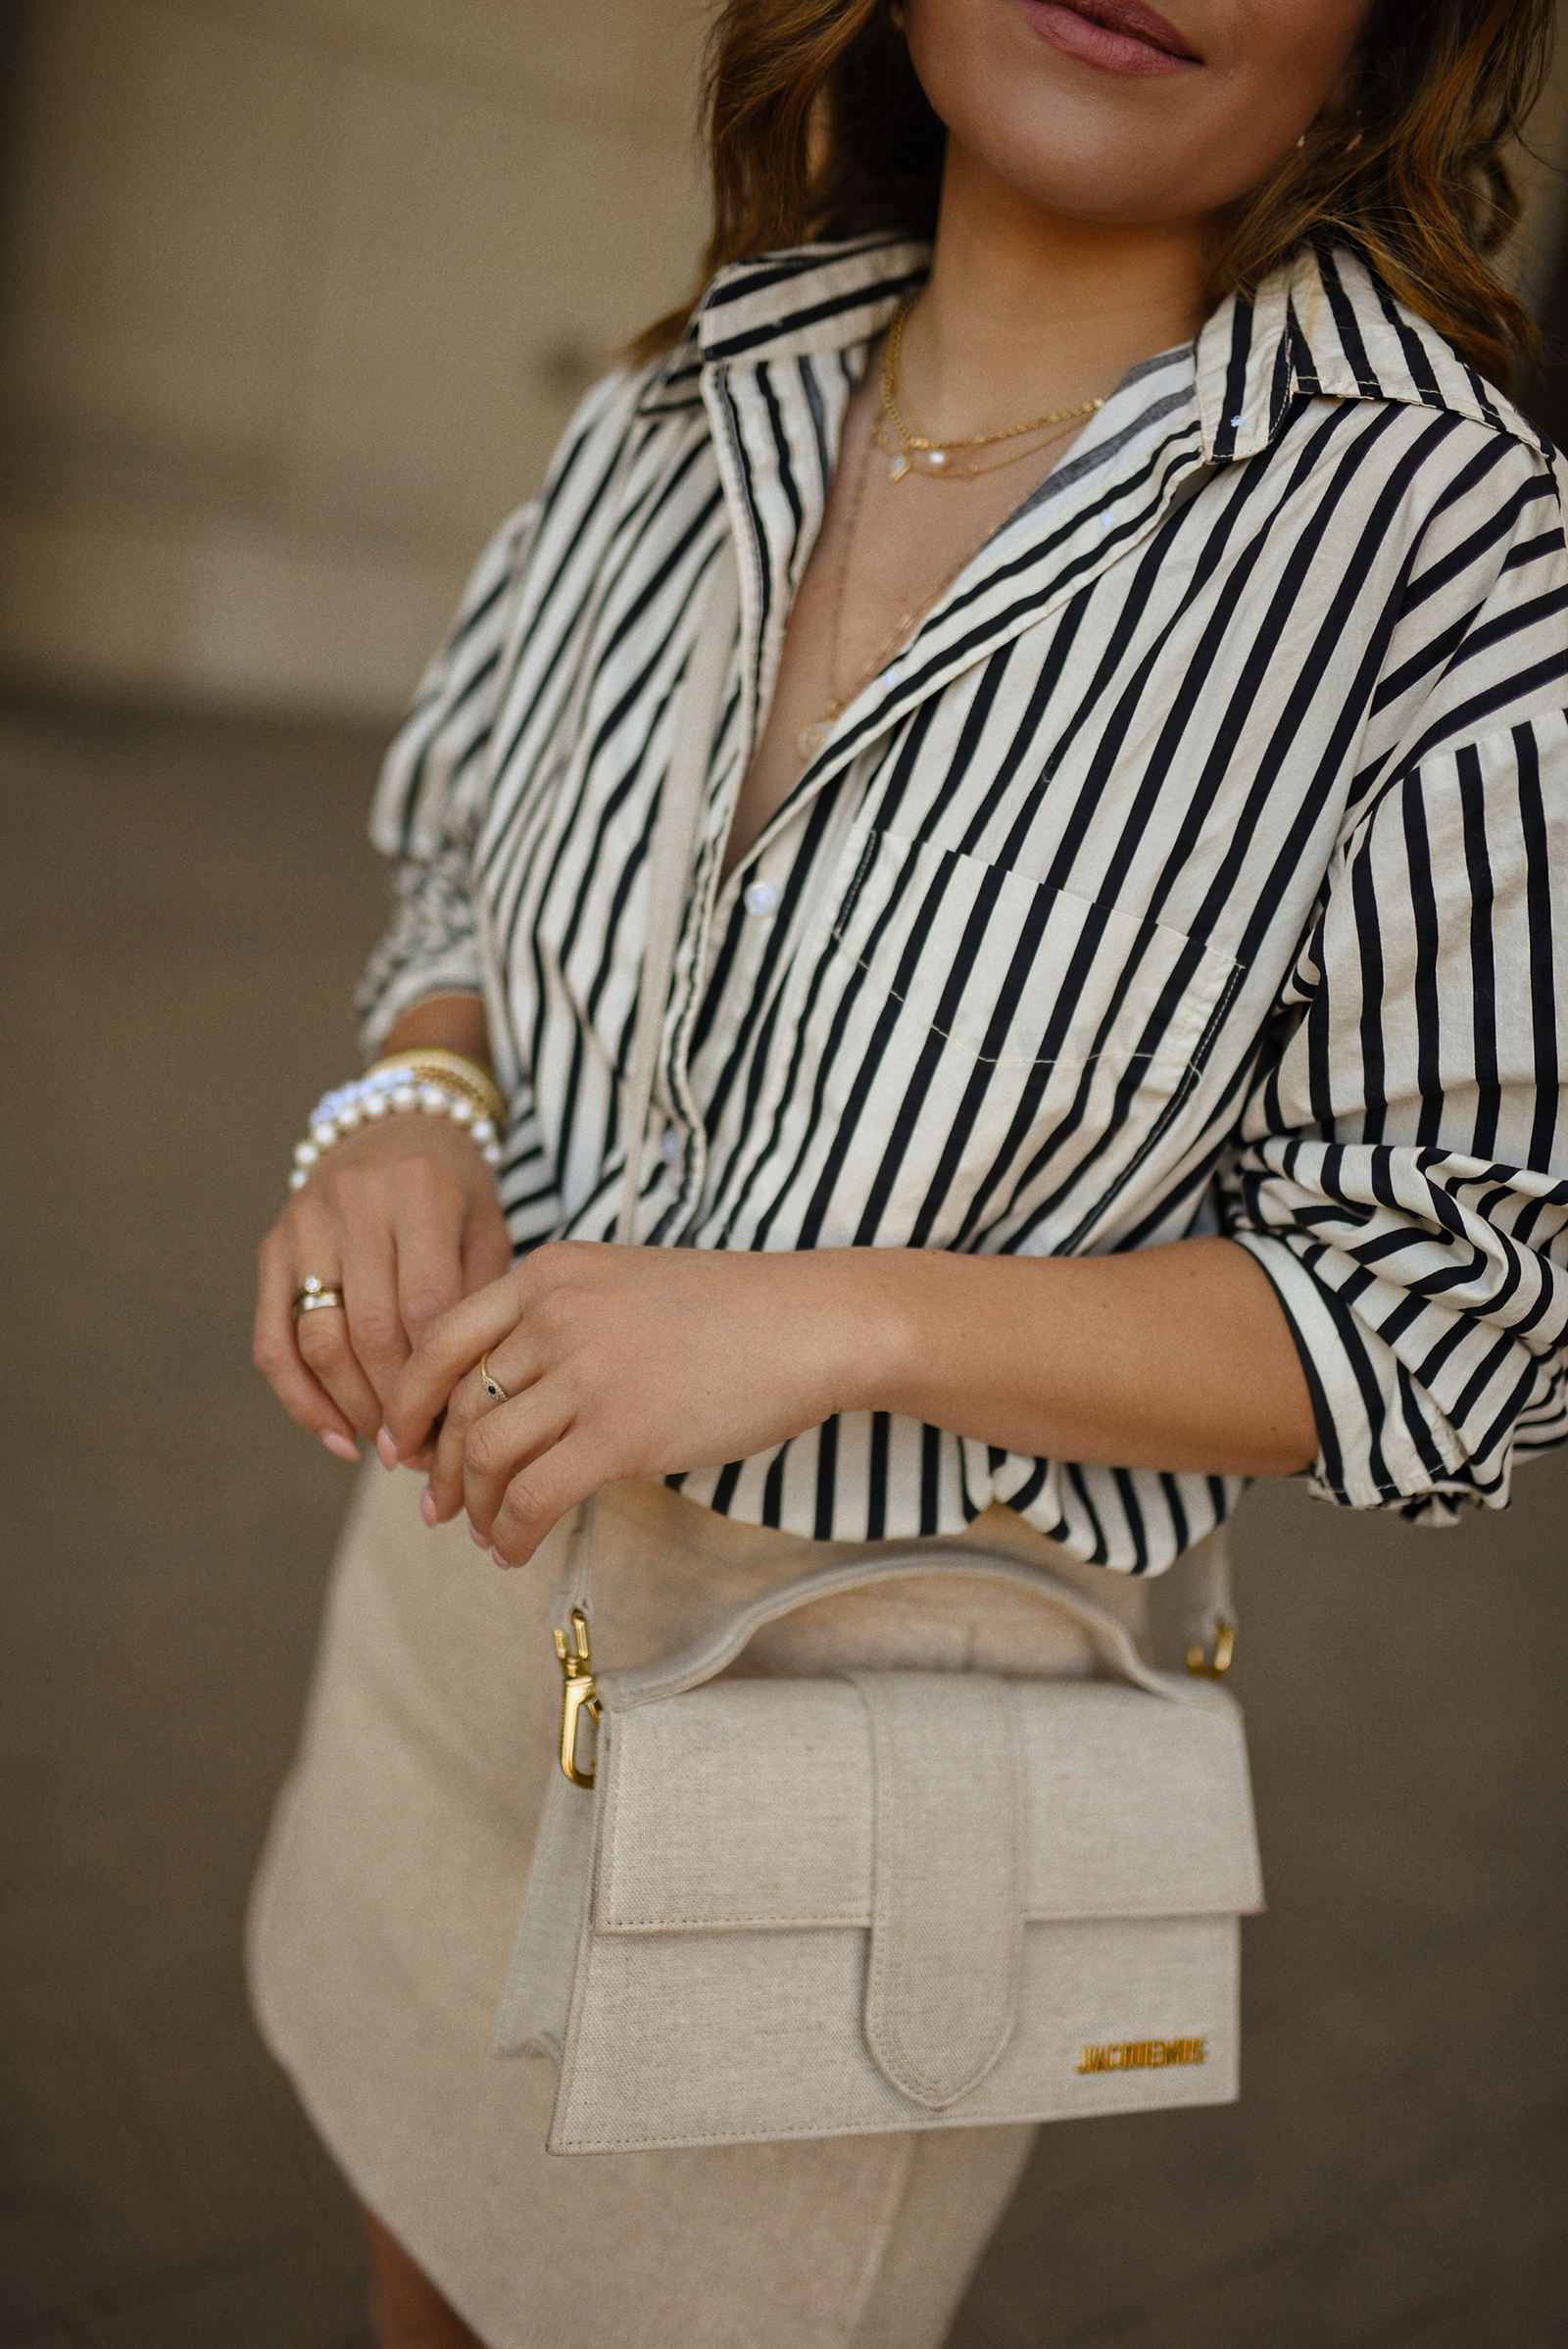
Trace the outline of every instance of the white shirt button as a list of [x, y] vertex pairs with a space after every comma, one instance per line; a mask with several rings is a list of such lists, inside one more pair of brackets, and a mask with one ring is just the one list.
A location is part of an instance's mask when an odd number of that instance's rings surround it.
[[673, 1165], [682, 1157], [684, 1150], [684, 1143], [682, 1135], [678, 1128], [672, 1125], [666, 1127], [662, 1140], [662, 1153], [666, 1163]]
[[780, 903], [780, 895], [778, 889], [768, 881], [760, 879], [753, 882], [745, 889], [743, 901], [748, 913], [757, 916], [768, 916], [775, 912]]

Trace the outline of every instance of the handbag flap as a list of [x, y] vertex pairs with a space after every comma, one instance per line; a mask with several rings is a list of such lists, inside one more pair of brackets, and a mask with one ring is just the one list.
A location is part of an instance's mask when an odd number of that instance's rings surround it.
[[1004, 1681], [961, 1673], [878, 1672], [853, 1676], [871, 1727], [873, 1788], [872, 1915], [864, 2011], [866, 2045], [886, 2080], [927, 2110], [944, 2111], [978, 2083], [997, 2062], [1013, 2030], [1023, 1953], [1020, 1752], [1012, 1691]]
[[[606, 1715], [599, 1734], [600, 1820], [593, 1901], [594, 1930], [612, 1933], [870, 1925], [873, 1921], [878, 1791], [871, 1714], [863, 1690], [872, 1684], [949, 1678], [980, 1684], [982, 1676], [886, 1674], [849, 1680], [718, 1680], [662, 1700]], [[1005, 1695], [1016, 1737], [1018, 1881], [1024, 1917], [1036, 1921], [1247, 1913], [1262, 1906], [1260, 1876], [1241, 1717], [1233, 1704], [1185, 1705], [1108, 1681], [985, 1682]], [[929, 1850], [931, 1874], [948, 1873], [952, 1855]]]

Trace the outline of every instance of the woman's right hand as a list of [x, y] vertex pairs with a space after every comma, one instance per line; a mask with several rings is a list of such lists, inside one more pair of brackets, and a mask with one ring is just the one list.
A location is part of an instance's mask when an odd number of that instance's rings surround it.
[[[253, 1356], [290, 1416], [344, 1459], [358, 1459], [355, 1433], [375, 1441], [399, 1371], [429, 1325], [458, 1301], [509, 1269], [512, 1251], [492, 1174], [466, 1131], [447, 1117], [416, 1111], [394, 1114], [336, 1143], [318, 1160], [261, 1244]], [[293, 1315], [293, 1299], [310, 1275], [344, 1294], [344, 1307]]]

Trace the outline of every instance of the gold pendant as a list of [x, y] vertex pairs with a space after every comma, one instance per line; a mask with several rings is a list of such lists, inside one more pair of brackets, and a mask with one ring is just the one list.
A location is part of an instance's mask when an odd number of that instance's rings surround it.
[[888, 468], [888, 477], [891, 482], [897, 482], [910, 471], [910, 460], [906, 454], [901, 452], [893, 457]]
[[808, 762], [815, 758], [827, 742], [832, 731], [834, 721], [832, 717], [823, 717], [815, 720], [805, 727], [797, 737], [797, 747], [803, 760]]

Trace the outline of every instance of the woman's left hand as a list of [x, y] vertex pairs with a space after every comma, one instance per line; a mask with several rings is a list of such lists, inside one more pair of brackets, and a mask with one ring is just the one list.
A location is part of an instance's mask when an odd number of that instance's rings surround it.
[[[842, 1410], [860, 1407], [886, 1306], [876, 1250], [847, 1249], [771, 1254], [569, 1242], [543, 1246], [432, 1323], [400, 1375], [387, 1424], [402, 1460], [416, 1459], [446, 1405], [424, 1509], [432, 1525], [466, 1508], [475, 1535], [507, 1565], [525, 1562], [561, 1516], [611, 1481], [709, 1467], [759, 1453]], [[499, 1404], [484, 1393], [477, 1367], [481, 1355], [509, 1399]]]

